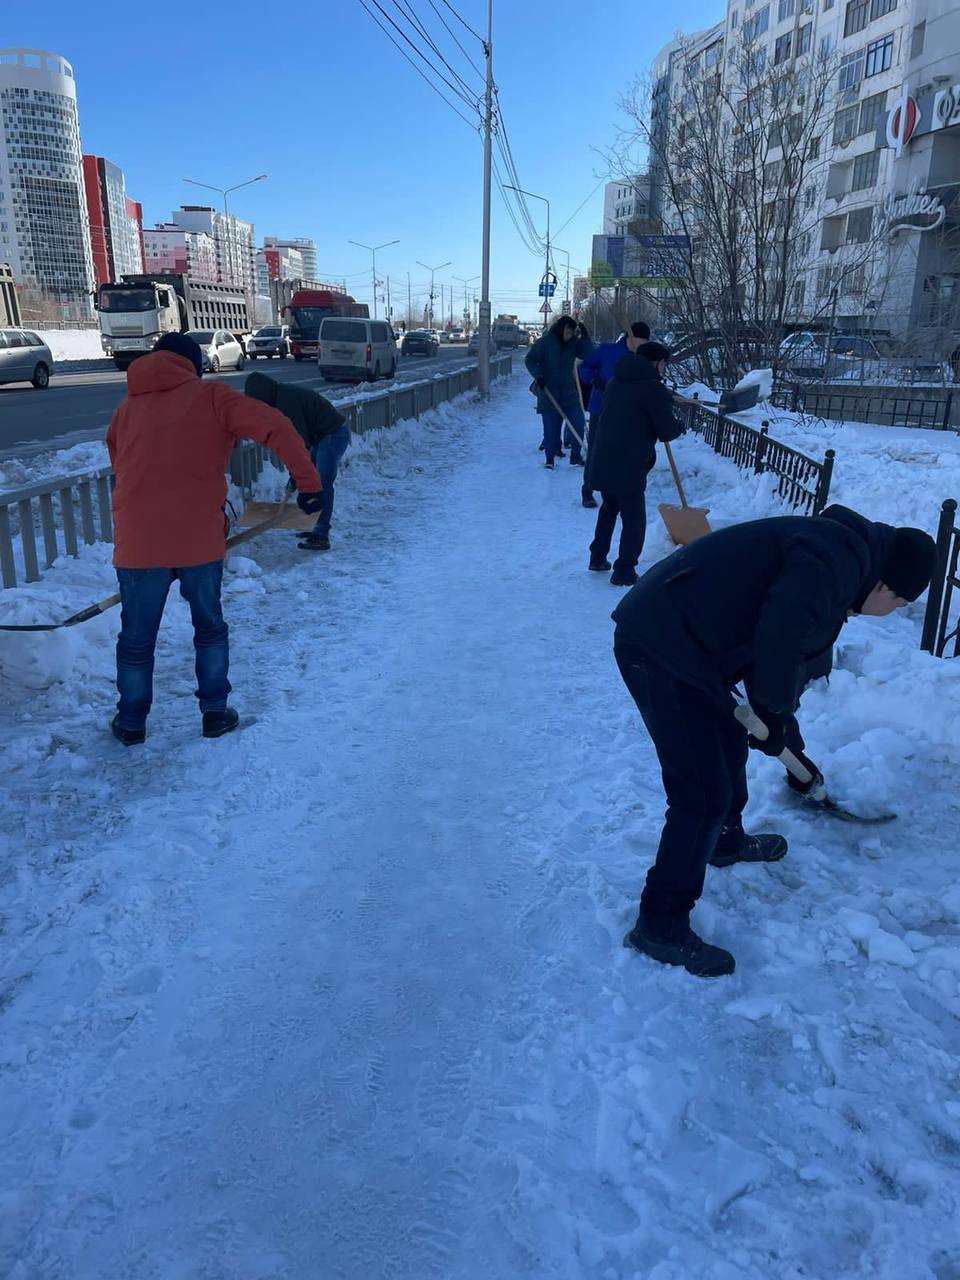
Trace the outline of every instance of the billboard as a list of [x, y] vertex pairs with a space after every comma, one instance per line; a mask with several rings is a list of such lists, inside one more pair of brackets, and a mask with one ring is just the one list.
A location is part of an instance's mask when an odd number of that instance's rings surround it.
[[642, 234], [620, 236], [598, 235], [593, 237], [591, 281], [593, 287], [620, 285], [651, 288], [669, 288], [681, 283], [688, 278], [689, 236]]

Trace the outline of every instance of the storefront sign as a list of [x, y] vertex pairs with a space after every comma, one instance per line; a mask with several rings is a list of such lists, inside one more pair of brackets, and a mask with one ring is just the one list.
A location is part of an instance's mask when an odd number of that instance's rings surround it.
[[894, 102], [888, 114], [886, 124], [886, 143], [895, 149], [898, 158], [915, 133], [922, 116], [915, 98], [909, 94], [909, 86], [904, 82], [902, 93]]
[[902, 232], [926, 232], [936, 229], [944, 222], [946, 215], [945, 205], [936, 194], [928, 194], [925, 189], [914, 183], [906, 195], [898, 196], [889, 193], [884, 200], [884, 210], [887, 222], [887, 234], [892, 237]]
[[960, 125], [960, 83], [951, 87], [937, 92], [934, 98], [932, 112], [932, 118], [930, 128], [933, 130], [952, 127]]
[[886, 117], [879, 122], [877, 132], [877, 147], [894, 147], [898, 159], [912, 141], [942, 129], [960, 127], [960, 83], [934, 92], [932, 86], [924, 86], [913, 95], [905, 82], [901, 91], [892, 104]]

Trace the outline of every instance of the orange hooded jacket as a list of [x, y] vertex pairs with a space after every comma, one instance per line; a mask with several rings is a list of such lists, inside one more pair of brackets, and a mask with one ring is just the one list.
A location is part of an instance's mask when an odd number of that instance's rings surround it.
[[300, 493], [319, 493], [321, 482], [298, 433], [289, 421], [276, 410], [236, 392], [222, 382], [199, 379], [189, 359], [164, 351], [138, 358], [128, 372], [128, 394], [113, 416], [105, 439], [116, 478], [113, 500], [114, 534], [114, 566], [124, 568], [182, 568], [224, 559], [226, 538], [223, 506], [227, 496], [226, 469], [231, 452], [238, 440], [252, 439], [274, 451], [288, 468]]

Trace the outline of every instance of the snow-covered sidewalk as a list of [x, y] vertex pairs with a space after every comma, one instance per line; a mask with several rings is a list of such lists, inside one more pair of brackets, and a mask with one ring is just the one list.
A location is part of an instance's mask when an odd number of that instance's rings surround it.
[[[960, 1099], [958, 1095], [960, 667], [916, 651], [919, 605], [906, 617], [850, 624], [831, 686], [811, 689], [802, 708], [809, 749], [842, 799], [901, 813], [889, 827], [855, 829], [790, 808], [775, 764], [753, 759], [750, 826], [784, 830], [792, 848], [783, 864], [711, 872], [695, 924], [739, 959], [734, 978], [705, 983], [622, 949], [664, 807], [654, 755], [612, 661], [610, 613], [620, 593], [585, 567], [594, 517], [579, 506], [580, 471], [543, 469], [526, 378], [518, 377], [482, 408], [458, 403], [358, 446], [339, 482], [331, 555], [304, 555], [289, 533], [269, 533], [235, 564], [225, 590], [236, 706], [256, 723], [217, 743], [198, 738], [187, 611], [172, 595], [158, 654], [157, 697], [145, 748], [125, 751], [111, 740], [113, 613], [67, 634], [0, 640], [0, 730], [6, 782], [0, 843], [0, 1274], [15, 1280], [733, 1280], [955, 1280], [960, 1273]], [[711, 507], [713, 523], [779, 511], [766, 478], [746, 477], [688, 437], [677, 445], [693, 499]], [[17, 596], [81, 605], [113, 589], [106, 547]], [[840, 454], [836, 496], [887, 517], [876, 474]], [[652, 475], [647, 564], [668, 551], [655, 504], [670, 499], [665, 468]], [[929, 525], [943, 492], [928, 485], [913, 501], [913, 519]]]

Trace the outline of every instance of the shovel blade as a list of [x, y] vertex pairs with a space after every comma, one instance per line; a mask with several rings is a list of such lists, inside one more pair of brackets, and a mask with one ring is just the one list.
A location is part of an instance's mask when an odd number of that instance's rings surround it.
[[670, 538], [675, 545], [684, 546], [710, 534], [712, 531], [707, 520], [708, 510], [694, 507], [682, 507], [666, 504], [660, 504], [659, 511]]
[[[238, 521], [238, 526], [242, 528], [250, 528], [276, 516], [284, 509], [284, 503], [256, 502], [248, 502]], [[314, 527], [317, 519], [316, 514], [306, 515], [292, 502], [287, 509], [287, 515], [274, 527], [298, 530], [308, 530]]]

